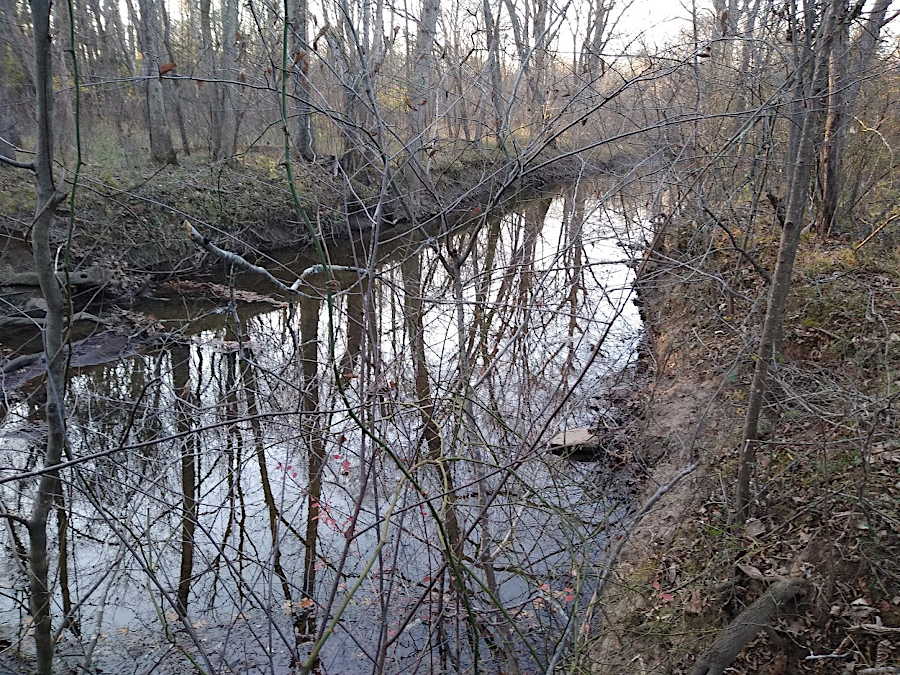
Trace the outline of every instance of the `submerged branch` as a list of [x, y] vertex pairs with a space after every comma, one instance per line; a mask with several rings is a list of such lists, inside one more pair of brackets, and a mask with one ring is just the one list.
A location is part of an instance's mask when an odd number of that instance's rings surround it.
[[354, 273], [361, 276], [369, 273], [365, 269], [351, 266], [318, 264], [309, 267], [303, 271], [292, 285], [288, 286], [274, 276], [266, 269], [250, 262], [236, 253], [219, 248], [203, 235], [186, 220], [183, 224], [190, 239], [202, 249], [234, 266], [263, 277], [281, 291], [286, 294], [311, 299], [321, 299], [321, 296], [311, 295], [299, 290], [300, 285], [305, 282], [308, 277], [318, 274], [327, 274], [329, 285], [333, 280], [332, 275], [336, 272], [345, 272]]

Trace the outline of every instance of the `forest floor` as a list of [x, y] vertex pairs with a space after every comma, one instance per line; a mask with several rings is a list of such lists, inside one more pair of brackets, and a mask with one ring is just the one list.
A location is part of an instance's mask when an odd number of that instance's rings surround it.
[[[900, 673], [900, 395], [895, 378], [900, 366], [900, 246], [888, 237], [859, 246], [847, 241], [822, 241], [804, 234], [786, 316], [782, 356], [774, 368], [762, 429], [751, 516], [743, 528], [735, 524], [733, 503], [744, 414], [754, 364], [754, 343], [765, 307], [766, 285], [724, 242], [705, 242], [700, 252], [684, 239], [645, 272], [640, 287], [645, 320], [653, 335], [654, 380], [648, 392], [643, 432], [635, 441], [635, 456], [649, 465], [644, 500], [697, 457], [701, 466], [677, 485], [638, 525], [619, 559], [590, 650], [589, 668], [596, 675], [611, 673], [715, 673], [697, 662], [717, 636], [780, 579], [799, 579], [804, 593], [776, 609], [775, 616], [731, 663], [728, 673], [863, 673], [874, 674]], [[777, 232], [753, 252], [769, 270], [774, 262]]]

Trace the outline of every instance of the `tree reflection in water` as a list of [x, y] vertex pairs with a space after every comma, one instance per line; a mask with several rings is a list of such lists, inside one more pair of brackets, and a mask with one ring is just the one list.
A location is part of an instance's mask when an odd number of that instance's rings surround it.
[[[547, 439], [562, 429], [598, 423], [587, 402], [627, 369], [641, 333], [620, 241], [629, 241], [634, 225], [579, 186], [552, 200], [541, 200], [439, 240], [410, 235], [386, 248], [368, 280], [340, 279], [341, 290], [282, 309], [163, 308], [174, 331], [159, 349], [72, 376], [69, 392], [71, 454], [75, 457], [105, 449], [127, 448], [65, 470], [59, 508], [56, 626], [68, 613], [66, 663], [98, 657], [91, 636], [102, 630], [107, 653], [142, 653], [140, 658], [246, 672], [254, 665], [272, 673], [321, 664], [326, 672], [441, 672], [470, 670], [529, 672], [546, 667], [567, 624], [579, 625], [602, 564], [605, 542], [624, 506], [602, 480], [607, 464], [569, 462], [544, 452]], [[4, 424], [3, 462], [22, 471], [34, 466], [33, 402], [11, 403]], [[16, 626], [25, 596], [22, 572], [11, 565], [2, 621]], [[4, 483], [3, 508], [26, 513], [33, 485]], [[334, 263], [358, 265], [366, 249], [355, 250]]]

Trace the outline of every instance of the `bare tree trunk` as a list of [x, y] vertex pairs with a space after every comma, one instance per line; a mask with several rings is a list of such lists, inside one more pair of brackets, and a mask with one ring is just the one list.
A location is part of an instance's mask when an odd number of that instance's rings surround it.
[[[842, 164], [850, 113], [865, 74], [875, 54], [890, 0], [877, 0], [848, 58], [847, 47], [849, 41], [848, 30], [851, 17], [847, 16], [849, 9], [845, 6], [829, 68], [827, 112], [824, 141], [821, 154], [822, 188], [822, 205], [817, 224], [818, 233], [825, 236], [831, 231], [837, 215], [839, 198], [843, 181]], [[847, 82], [848, 75], [853, 79]]]
[[238, 77], [237, 66], [237, 53], [240, 36], [238, 29], [238, 11], [237, 0], [222, 0], [222, 57], [223, 61], [222, 78], [227, 81], [221, 85], [221, 95], [220, 140], [215, 158], [221, 161], [228, 161], [235, 155], [239, 128], [239, 118], [235, 102], [236, 92], [234, 85], [228, 83], [237, 81]]
[[296, 118], [294, 146], [297, 152], [307, 161], [313, 161], [315, 157], [314, 140], [310, 102], [309, 82], [307, 78], [311, 55], [311, 46], [308, 42], [307, 0], [297, 0], [291, 6], [294, 12], [291, 22], [293, 34], [294, 73], [295, 93], [297, 100], [295, 112]]
[[247, 408], [253, 435], [255, 452], [259, 469], [264, 501], [267, 509], [273, 554], [273, 569], [281, 581], [282, 589], [286, 602], [292, 602], [291, 588], [281, 562], [281, 555], [280, 541], [278, 535], [278, 521], [283, 518], [278, 509], [268, 473], [265, 451], [266, 445], [262, 427], [258, 415], [260, 409], [257, 400], [258, 383], [253, 356], [248, 352], [243, 363], [242, 372], [246, 382], [245, 389], [247, 400]]
[[414, 371], [414, 386], [429, 459], [435, 463], [438, 479], [444, 487], [445, 498], [442, 509], [443, 526], [446, 537], [443, 554], [451, 569], [457, 570], [455, 559], [461, 556], [464, 543], [456, 510], [457, 498], [452, 473], [452, 466], [443, 460], [443, 447], [440, 429], [435, 421], [435, 411], [427, 367], [424, 338], [424, 306], [422, 297], [421, 254], [416, 252], [406, 257], [401, 264], [404, 292], [404, 317], [412, 354], [411, 355]]
[[177, 158], [173, 147], [163, 94], [162, 79], [159, 72], [161, 57], [159, 29], [160, 23], [157, 0], [139, 0], [141, 19], [138, 31], [143, 35], [141, 48], [143, 59], [143, 73], [147, 80], [148, 122], [151, 156], [152, 161], [164, 164], [177, 164]]
[[[217, 75], [215, 53], [213, 43], [210, 10], [211, 0], [200, 0], [201, 53], [200, 59], [203, 75], [208, 79], [215, 79]], [[219, 157], [221, 144], [220, 127], [221, 104], [219, 91], [221, 86], [213, 82], [207, 82], [204, 88], [209, 114], [209, 122], [208, 135], [210, 156], [214, 158]]]
[[409, 146], [408, 182], [412, 193], [411, 197], [415, 205], [419, 202], [418, 193], [426, 184], [426, 171], [427, 161], [423, 154], [424, 138], [430, 122], [429, 81], [432, 69], [432, 53], [440, 4], [439, 0], [424, 0], [418, 26], [412, 76], [408, 94], [412, 108], [410, 112], [413, 120], [412, 136]]
[[58, 572], [60, 592], [61, 592], [63, 613], [66, 618], [66, 626], [76, 635], [80, 635], [80, 629], [77, 618], [73, 614], [72, 610], [71, 589], [69, 581], [68, 546], [69, 519], [66, 507], [65, 497], [62, 490], [62, 484], [58, 481], [59, 492], [55, 495], [57, 526]]
[[585, 64], [588, 78], [593, 82], [602, 77], [605, 71], [605, 67], [602, 56], [607, 40], [607, 27], [609, 19], [609, 9], [608, 0], [595, 0], [592, 10], [592, 21], [588, 26], [589, 42], [586, 46], [588, 52]]
[[815, 54], [815, 64], [810, 86], [803, 87], [810, 94], [806, 106], [788, 193], [788, 204], [761, 337], [756, 362], [747, 409], [742, 440], [738, 480], [737, 518], [740, 523], [746, 519], [750, 500], [750, 478], [754, 468], [759, 420], [768, 383], [768, 370], [780, 347], [780, 339], [786, 302], [790, 287], [792, 270], [798, 247], [807, 197], [816, 140], [819, 131], [821, 106], [816, 95], [824, 88], [820, 86], [830, 59], [837, 20], [843, 0], [832, 0], [831, 6], [825, 10]]
[[[182, 616], [186, 618], [191, 585], [195, 544], [194, 540], [197, 518], [196, 491], [196, 436], [190, 435], [183, 438], [180, 449], [182, 505], [181, 520], [181, 554], [178, 590], [177, 595], [178, 611]], [[191, 382], [190, 371], [190, 348], [186, 345], [179, 345], [171, 348], [172, 385], [176, 398], [177, 429], [181, 432], [189, 432], [192, 427], [190, 413]]]
[[[186, 156], [190, 156], [190, 149], [186, 126], [182, 108], [180, 92], [180, 82], [174, 79], [171, 83], [170, 91], [172, 104], [174, 109], [181, 139], [182, 150]], [[171, 24], [164, 2], [160, 7], [161, 14], [163, 22], [163, 42], [166, 50], [169, 63], [175, 63], [175, 53], [172, 46], [171, 35]]]
[[120, 12], [119, 3], [114, 0], [105, 0], [104, 9], [109, 34], [108, 39], [114, 41], [116, 48], [115, 52], [117, 61], [120, 60], [125, 63], [127, 74], [133, 77], [136, 73], [136, 66], [134, 58], [134, 52], [128, 43], [125, 30]]
[[26, 26], [28, 22], [24, 14], [20, 12], [20, 7], [25, 5], [14, 0], [0, 0], [0, 41], [5, 42], [9, 47], [21, 68], [25, 87], [30, 89], [34, 84], [35, 80], [34, 65], [34, 59], [30, 52], [29, 41], [21, 27]]
[[[303, 597], [311, 600], [315, 599], [317, 538], [319, 522], [323, 516], [321, 503], [322, 473], [324, 466], [324, 447], [316, 413], [319, 403], [318, 354], [318, 339], [320, 300], [304, 299], [300, 301], [302, 383], [301, 410], [309, 414], [304, 415], [304, 438], [307, 446], [308, 470], [307, 513], [303, 581]], [[313, 633], [316, 625], [314, 612], [306, 615], [306, 625], [302, 628], [307, 635]]]
[[17, 128], [15, 117], [11, 112], [6, 91], [6, 83], [0, 80], [0, 156], [16, 161], [16, 147], [21, 144]]
[[[37, 125], [34, 167], [37, 184], [37, 204], [32, 230], [32, 248], [42, 293], [47, 307], [43, 336], [44, 352], [47, 365], [46, 388], [47, 393], [46, 420], [48, 431], [44, 467], [50, 467], [59, 463], [65, 447], [65, 412], [64, 408], [65, 366], [63, 347], [65, 299], [56, 276], [50, 245], [50, 229], [60, 197], [57, 193], [53, 175], [53, 102], [49, 0], [32, 0], [31, 7], [35, 47], [36, 121]], [[40, 477], [28, 526], [29, 540], [29, 579], [38, 675], [52, 675], [54, 646], [52, 638], [51, 596], [48, 579], [47, 525], [48, 518], [59, 483], [57, 471], [49, 471]]]
[[487, 44], [488, 58], [487, 68], [489, 72], [490, 83], [489, 88], [490, 107], [485, 106], [485, 112], [489, 107], [495, 117], [493, 127], [499, 145], [503, 148], [504, 152], [509, 155], [505, 138], [505, 117], [503, 109], [502, 89], [500, 73], [499, 40], [489, 0], [483, 0], [483, 9]]

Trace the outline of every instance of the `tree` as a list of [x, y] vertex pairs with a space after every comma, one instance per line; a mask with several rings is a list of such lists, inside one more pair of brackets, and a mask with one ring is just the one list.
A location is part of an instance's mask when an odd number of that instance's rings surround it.
[[310, 162], [315, 158], [314, 137], [310, 100], [309, 72], [313, 49], [308, 40], [308, 13], [307, 0], [298, 0], [288, 6], [293, 12], [290, 21], [292, 43], [294, 92], [296, 99], [296, 122], [294, 132], [294, 147], [303, 159]]
[[838, 23], [835, 45], [828, 67], [828, 91], [826, 103], [826, 119], [821, 149], [822, 205], [817, 221], [817, 228], [820, 234], [827, 235], [834, 225], [843, 183], [842, 168], [848, 129], [850, 124], [849, 116], [862, 84], [875, 57], [890, 0], [876, 0], [865, 23], [859, 31], [853, 45], [849, 44], [849, 25], [863, 5], [857, 4], [852, 11], [845, 5]]
[[418, 197], [417, 193], [425, 184], [427, 159], [424, 155], [425, 136], [429, 131], [432, 122], [430, 112], [433, 108], [429, 88], [429, 79], [433, 72], [432, 53], [440, 5], [439, 0], [424, 0], [419, 20], [413, 59], [413, 72], [407, 96], [411, 106], [412, 130], [412, 137], [409, 143], [409, 156], [410, 160], [408, 174], [412, 200], [416, 201]]
[[143, 62], [143, 74], [146, 79], [147, 116], [150, 139], [151, 160], [163, 164], [177, 164], [177, 159], [173, 145], [164, 99], [162, 75], [160, 68], [163, 64], [161, 57], [160, 20], [158, 0], [138, 0], [141, 16], [138, 26], [138, 33]]
[[221, 133], [221, 138], [216, 156], [216, 160], [228, 160], [235, 155], [240, 124], [240, 115], [236, 104], [237, 90], [234, 83], [238, 81], [238, 51], [242, 41], [242, 37], [238, 27], [238, 0], [222, 0], [222, 76], [227, 82], [221, 89], [221, 103], [220, 130], [214, 130], [214, 133]]
[[54, 645], [52, 637], [52, 596], [49, 576], [48, 521], [56, 496], [61, 492], [58, 473], [51, 468], [60, 463], [66, 444], [65, 396], [66, 356], [63, 346], [65, 325], [66, 297], [58, 279], [50, 242], [50, 230], [58, 206], [65, 198], [65, 192], [58, 191], [53, 172], [53, 106], [54, 100], [50, 24], [51, 3], [46, 0], [33, 0], [30, 5], [34, 37], [34, 62], [36, 141], [33, 163], [27, 164], [18, 162], [0, 152], [0, 158], [4, 163], [34, 171], [37, 188], [35, 213], [31, 226], [31, 245], [41, 291], [47, 308], [43, 332], [43, 351], [46, 364], [46, 392], [45, 419], [47, 427], [47, 437], [43, 460], [46, 471], [40, 476], [33, 498], [30, 517], [24, 518], [5, 513], [5, 517], [25, 526], [28, 534], [28, 573], [31, 611], [36, 649], [38, 675], [52, 675]]
[[11, 110], [6, 91], [6, 86], [4, 82], [0, 82], [0, 155], [7, 159], [16, 160], [16, 148], [21, 142], [19, 136], [15, 117]]
[[750, 481], [755, 465], [756, 444], [758, 440], [760, 414], [768, 386], [768, 373], [771, 365], [779, 353], [784, 313], [806, 208], [815, 146], [822, 136], [821, 95], [835, 46], [836, 36], [842, 16], [843, 0], [833, 0], [821, 13], [814, 36], [810, 37], [812, 47], [802, 55], [812, 61], [811, 76], [807, 77], [804, 60], [795, 62], [794, 75], [796, 79], [795, 94], [803, 97], [802, 101], [794, 101], [794, 110], [802, 110], [799, 119], [801, 126], [796, 142], [788, 146], [797, 153], [791, 157], [789, 186], [783, 227], [764, 320], [747, 407], [741, 444], [736, 506], [739, 521], [746, 520], [751, 500]]

